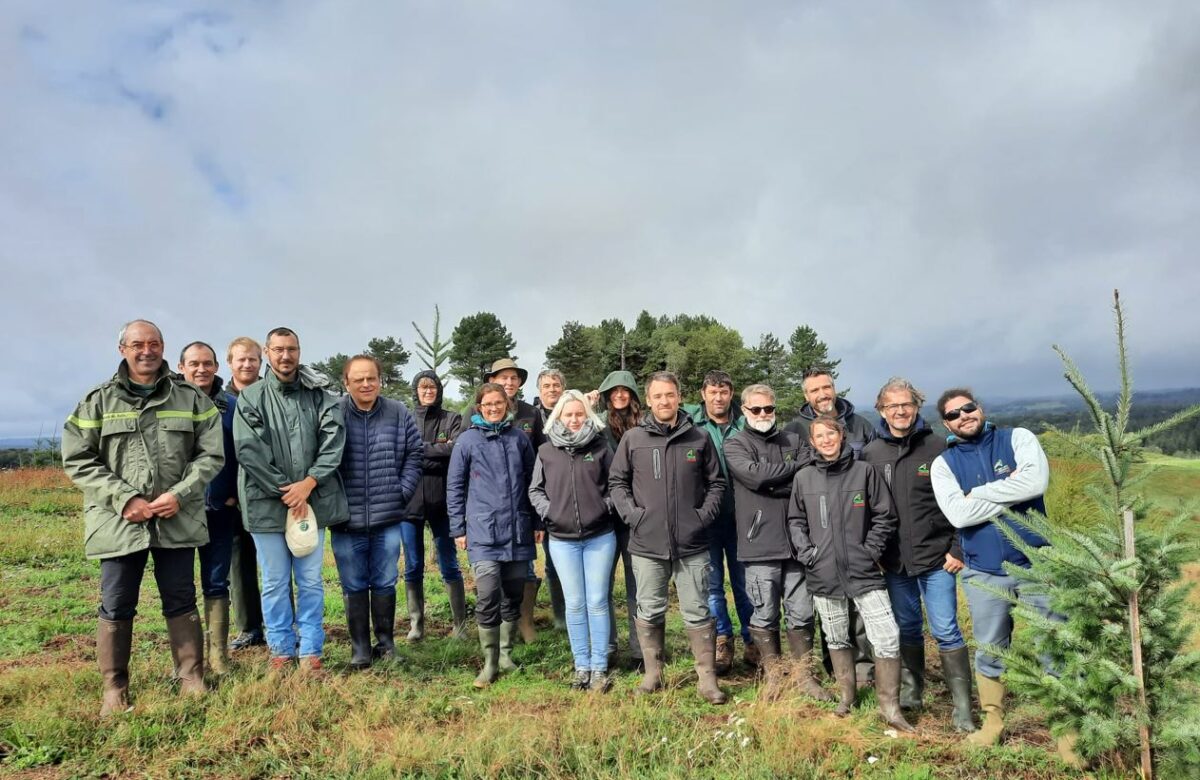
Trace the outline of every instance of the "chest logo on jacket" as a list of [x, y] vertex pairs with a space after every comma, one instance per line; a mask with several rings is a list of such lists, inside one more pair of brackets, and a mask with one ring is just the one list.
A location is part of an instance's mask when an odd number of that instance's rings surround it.
[[530, 434], [532, 433], [532, 425], [528, 422], [521, 422], [521, 430], [523, 433]]
[[918, 476], [929, 477], [930, 475], [930, 468], [928, 463], [921, 463], [918, 467], [916, 472]]
[[448, 441], [448, 436], [446, 432], [442, 431], [437, 433], [436, 439], [437, 443], [444, 443]]
[[582, 459], [585, 462], [593, 462], [595, 457], [590, 453], [586, 453]]
[[1001, 475], [1009, 473], [1011, 471], [1010, 467], [1001, 460], [997, 460], [993, 467], [993, 470], [996, 475]]
[[865, 508], [865, 503], [862, 492], [858, 492], [853, 496], [852, 501], [852, 508]]
[[688, 449], [685, 455], [686, 461], [689, 463], [697, 463], [697, 458], [696, 451], [693, 449]]

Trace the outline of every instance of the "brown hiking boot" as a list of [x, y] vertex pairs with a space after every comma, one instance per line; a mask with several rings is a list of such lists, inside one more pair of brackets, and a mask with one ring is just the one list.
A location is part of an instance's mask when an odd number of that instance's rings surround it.
[[728, 674], [732, 667], [735, 655], [734, 637], [721, 635], [716, 637], [715, 664], [715, 670], [717, 675], [724, 675]]
[[211, 599], [205, 598], [205, 656], [212, 672], [217, 675], [226, 674], [229, 670], [228, 645], [230, 600], [226, 598]]
[[718, 686], [715, 665], [716, 645], [715, 622], [711, 621], [707, 624], [693, 628], [686, 628], [695, 662], [695, 669], [698, 676], [697, 691], [699, 695], [711, 704], [718, 705], [726, 703], [727, 699], [726, 695]]
[[302, 675], [316, 679], [324, 679], [328, 674], [323, 666], [322, 660], [320, 656], [300, 656], [298, 664], [298, 670]]
[[128, 666], [131, 650], [133, 620], [109, 621], [100, 618], [97, 633], [97, 659], [103, 682], [101, 717], [124, 713], [132, 709], [128, 701]]
[[665, 634], [665, 624], [651, 624], [636, 617], [635, 626], [638, 639], [643, 652], [644, 670], [643, 680], [634, 692], [639, 695], [652, 693], [662, 688], [662, 670], [664, 654]]
[[268, 663], [268, 672], [272, 674], [280, 674], [290, 669], [292, 664], [295, 659], [289, 656], [270, 656]]
[[875, 688], [880, 712], [884, 720], [893, 728], [899, 731], [910, 732], [915, 730], [903, 716], [899, 703], [900, 677], [900, 661], [899, 657], [891, 658], [876, 657], [875, 661], [876, 679]]
[[166, 620], [168, 635], [175, 667], [175, 676], [180, 681], [180, 694], [203, 696], [207, 691], [203, 676], [203, 634], [198, 610], [194, 609], [189, 612]]
[[534, 612], [541, 579], [535, 579], [526, 581], [524, 585], [524, 591], [520, 609], [520, 614], [518, 625], [521, 636], [524, 642], [528, 644], [535, 641], [537, 635], [534, 620]]
[[994, 746], [1000, 743], [1004, 727], [1004, 701], [1006, 689], [998, 678], [992, 678], [976, 673], [976, 680], [981, 708], [984, 713], [984, 720], [981, 728], [966, 737], [966, 741], [977, 746]]
[[853, 648], [842, 648], [838, 649], [830, 648], [830, 655], [835, 677], [837, 681], [840, 694], [839, 702], [834, 714], [840, 717], [848, 716], [854, 706], [857, 692], [856, 673]]
[[814, 636], [811, 627], [787, 630], [787, 639], [794, 666], [791, 674], [804, 695], [819, 701], [835, 701], [835, 695], [824, 688], [814, 674], [813, 657]]
[[763, 680], [759, 698], [764, 701], [773, 701], [778, 699], [784, 687], [786, 670], [781, 656], [779, 632], [774, 630], [750, 627], [749, 631], [753, 641], [753, 645], [747, 645], [747, 650], [751, 647], [757, 648], [761, 655], [761, 665]]

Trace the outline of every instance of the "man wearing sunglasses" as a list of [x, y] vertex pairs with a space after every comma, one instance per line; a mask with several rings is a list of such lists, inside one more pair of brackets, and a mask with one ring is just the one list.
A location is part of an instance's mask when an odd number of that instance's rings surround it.
[[786, 519], [794, 474], [813, 460], [809, 446], [797, 433], [777, 427], [774, 389], [764, 384], [754, 384], [742, 389], [741, 406], [748, 426], [725, 442], [725, 456], [735, 498], [738, 561], [745, 567], [746, 589], [754, 606], [748, 629], [759, 651], [765, 678], [760, 696], [765, 700], [777, 699], [784, 686], [785, 667], [781, 652], [781, 602], [788, 619], [787, 641], [797, 668], [792, 673], [806, 696], [829, 702], [834, 697], [820, 686], [812, 672], [812, 653], [815, 622], [813, 600], [807, 588], [804, 567], [795, 559]]
[[[1011, 644], [1013, 626], [1011, 602], [991, 591], [1008, 592], [1049, 619], [1062, 619], [1050, 612], [1048, 599], [1005, 571], [1004, 563], [1028, 568], [1031, 562], [997, 527], [1003, 522], [1033, 549], [1048, 545], [1046, 539], [1006, 517], [1006, 513], [1046, 512], [1043, 496], [1049, 481], [1049, 462], [1035, 435], [1025, 428], [997, 428], [985, 419], [985, 411], [968, 388], [953, 388], [942, 393], [936, 408], [950, 433], [946, 449], [931, 465], [931, 479], [937, 503], [949, 522], [959, 530], [965, 568], [961, 573], [977, 645], [1005, 648]], [[981, 649], [976, 652], [976, 680], [985, 717], [981, 728], [966, 738], [970, 743], [983, 746], [999, 744], [1003, 732], [1005, 688], [1000, 679], [1004, 669], [1003, 660]], [[1069, 733], [1058, 740], [1058, 754], [1069, 766], [1083, 766], [1074, 750], [1075, 735]]]

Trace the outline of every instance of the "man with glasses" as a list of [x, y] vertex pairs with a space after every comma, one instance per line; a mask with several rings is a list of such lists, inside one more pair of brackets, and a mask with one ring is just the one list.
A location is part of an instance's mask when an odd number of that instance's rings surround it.
[[815, 622], [813, 601], [807, 587], [804, 566], [796, 560], [786, 520], [794, 475], [812, 460], [811, 449], [799, 434], [776, 427], [775, 391], [765, 384], [754, 384], [742, 389], [741, 406], [747, 427], [725, 442], [725, 458], [736, 500], [737, 559], [745, 566], [745, 585], [754, 609], [748, 627], [759, 651], [765, 676], [762, 697], [768, 701], [781, 694], [786, 668], [781, 660], [781, 602], [787, 617], [787, 639], [802, 693], [822, 701], [833, 701], [833, 695], [823, 689], [813, 675], [812, 658]]
[[919, 414], [926, 397], [906, 379], [894, 376], [879, 390], [875, 406], [880, 415], [876, 438], [864, 447], [861, 458], [875, 467], [890, 488], [898, 521], [898, 532], [890, 538], [882, 559], [888, 591], [900, 633], [901, 681], [899, 705], [907, 710], [921, 708], [925, 670], [922, 601], [932, 635], [938, 644], [943, 674], [953, 700], [952, 724], [960, 732], [974, 732], [971, 711], [971, 673], [967, 648], [957, 621], [957, 573], [964, 567], [955, 529], [938, 508], [931, 479], [931, 464], [945, 449], [945, 444]]
[[[243, 389], [236, 405], [234, 425], [235, 446], [239, 462], [239, 496], [244, 524], [254, 537], [262, 579], [261, 595], [272, 671], [283, 671], [298, 654], [301, 671], [319, 674], [322, 668], [324, 595], [321, 574], [324, 528], [349, 519], [348, 503], [337, 472], [346, 440], [339, 400], [326, 390], [328, 380], [301, 364], [298, 336], [291, 329], [280, 327], [268, 332], [266, 344], [270, 370], [264, 379]], [[285, 538], [289, 515], [298, 519], [306, 517], [310, 505], [318, 526], [316, 550], [302, 558], [292, 555]], [[291, 598], [293, 577], [296, 589], [295, 606]]]
[[180, 693], [201, 695], [206, 691], [203, 675], [203, 639], [193, 578], [195, 549], [209, 541], [205, 515], [205, 487], [220, 470], [224, 461], [220, 415], [212, 402], [200, 388], [175, 378], [165, 364], [163, 336], [157, 326], [146, 320], [134, 320], [121, 328], [117, 347], [123, 359], [113, 377], [87, 393], [64, 424], [61, 446], [65, 471], [84, 495], [85, 553], [89, 559], [99, 559], [101, 604], [98, 611], [97, 658], [103, 681], [102, 716], [127, 712], [133, 622], [147, 559], [152, 557]]
[[[981, 646], [1009, 647], [1013, 635], [1012, 602], [992, 591], [1007, 592], [1051, 620], [1062, 620], [1050, 611], [1048, 597], [1004, 571], [1004, 563], [1029, 568], [1030, 560], [999, 530], [998, 523], [1006, 524], [1031, 548], [1047, 546], [1046, 539], [1006, 517], [1005, 511], [1018, 514], [1034, 511], [1044, 514], [1046, 509], [1043, 496], [1049, 481], [1049, 462], [1034, 433], [1024, 428], [1001, 429], [986, 421], [984, 410], [968, 388], [952, 388], [941, 394], [936, 407], [950, 433], [946, 450], [932, 462], [931, 479], [937, 503], [949, 522], [959, 530], [965, 566], [962, 577], [976, 642]], [[1003, 732], [1005, 688], [1000, 678], [1004, 670], [1003, 660], [981, 649], [976, 652], [976, 681], [985, 718], [981, 728], [966, 738], [970, 743], [983, 746], [999, 744]], [[1069, 733], [1058, 739], [1059, 756], [1071, 766], [1083, 766], [1074, 749], [1076, 735]]]

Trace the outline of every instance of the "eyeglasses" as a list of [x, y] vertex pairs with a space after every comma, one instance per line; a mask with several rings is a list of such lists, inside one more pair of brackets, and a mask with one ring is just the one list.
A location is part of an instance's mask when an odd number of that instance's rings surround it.
[[278, 347], [269, 347], [268, 349], [273, 355], [280, 356], [286, 354], [295, 354], [299, 352], [299, 348], [292, 346], [282, 346]]
[[163, 347], [163, 343], [159, 341], [151, 341], [147, 342], [138, 341], [126, 342], [121, 345], [138, 353], [144, 350], [153, 351], [160, 351]]
[[508, 405], [506, 401], [499, 402], [492, 402], [480, 403], [479, 406], [482, 409], [486, 408], [489, 409], [504, 407]]
[[972, 413], [978, 410], [978, 405], [973, 402], [969, 402], [954, 410], [948, 410], [944, 412], [943, 417], [944, 421], [953, 421], [958, 419], [963, 413]]
[[774, 414], [776, 410], [776, 406], [772, 405], [768, 405], [766, 406], [742, 406], [746, 411], [754, 415], [767, 414]]
[[917, 405], [911, 402], [905, 402], [903, 403], [890, 404], [882, 406], [882, 411], [890, 413], [905, 409], [915, 409]]

